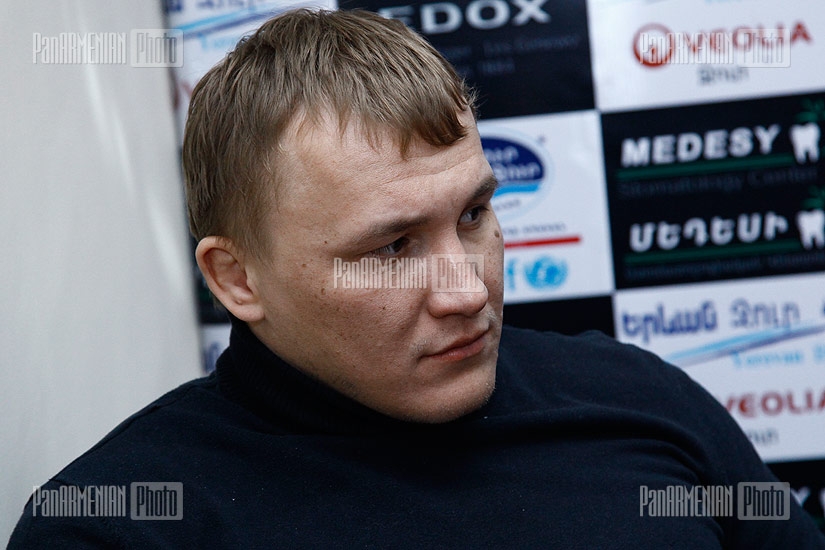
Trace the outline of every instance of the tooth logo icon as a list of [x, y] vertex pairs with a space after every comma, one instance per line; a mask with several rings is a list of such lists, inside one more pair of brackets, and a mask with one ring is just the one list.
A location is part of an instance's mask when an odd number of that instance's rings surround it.
[[819, 150], [820, 128], [814, 121], [803, 125], [793, 125], [790, 129], [790, 138], [792, 142], [794, 151], [794, 155], [798, 163], [805, 163], [806, 159], [811, 162], [817, 162], [819, 158]]
[[825, 212], [821, 208], [809, 211], [799, 211], [796, 217], [797, 226], [799, 230], [801, 241], [805, 249], [810, 249], [814, 247], [821, 248], [825, 248]]

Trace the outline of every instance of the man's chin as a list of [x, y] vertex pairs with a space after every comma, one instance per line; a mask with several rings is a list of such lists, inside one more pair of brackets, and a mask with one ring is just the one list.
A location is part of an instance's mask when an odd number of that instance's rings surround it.
[[420, 421], [424, 423], [439, 424], [454, 421], [479, 409], [487, 403], [493, 394], [495, 384], [494, 380], [490, 385], [485, 387], [483, 392], [478, 393], [459, 406], [452, 405], [441, 409], [437, 409], [430, 414], [425, 418]]
[[495, 362], [490, 367], [486, 367], [483, 372], [475, 372], [473, 379], [464, 379], [453, 381], [453, 387], [441, 388], [431, 392], [426, 396], [419, 396], [401, 410], [395, 411], [389, 415], [405, 421], [429, 424], [440, 424], [454, 421], [483, 407], [489, 400], [493, 393], [495, 386]]

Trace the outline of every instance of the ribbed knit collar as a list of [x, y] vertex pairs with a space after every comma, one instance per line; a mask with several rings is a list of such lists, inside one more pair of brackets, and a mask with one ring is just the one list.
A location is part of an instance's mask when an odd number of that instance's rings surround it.
[[220, 391], [227, 397], [243, 406], [280, 429], [295, 433], [361, 434], [392, 433], [438, 429], [432, 425], [403, 422], [377, 412], [347, 397], [289, 365], [265, 346], [251, 331], [246, 323], [233, 318], [229, 347], [219, 358], [216, 365], [216, 374]]

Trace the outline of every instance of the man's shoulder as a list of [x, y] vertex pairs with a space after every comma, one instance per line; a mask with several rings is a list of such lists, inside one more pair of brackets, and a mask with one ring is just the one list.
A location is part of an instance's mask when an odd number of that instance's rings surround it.
[[[96, 511], [87, 517], [86, 508], [65, 508], [64, 501], [75, 502], [83, 494], [83, 502], [90, 501], [99, 490], [107, 490], [105, 499], [113, 496], [109, 489], [127, 491], [133, 482], [174, 481], [179, 480], [178, 472], [185, 467], [187, 450], [198, 429], [195, 418], [215, 409], [216, 383], [212, 375], [185, 383], [154, 400], [121, 422], [93, 446], [71, 462], [37, 489], [26, 505], [9, 543], [10, 548], [39, 546], [47, 541], [54, 548], [72, 547], [77, 540], [85, 540], [90, 546], [111, 547], [131, 544], [124, 534], [119, 517], [108, 517], [109, 508], [101, 515]], [[51, 509], [51, 495], [60, 495], [58, 500], [64, 508]]]
[[176, 455], [184, 452], [183, 442], [188, 442], [208, 439], [208, 427], [210, 423], [217, 425], [215, 418], [226, 419], [231, 406], [218, 394], [215, 376], [208, 376], [187, 382], [157, 398], [121, 422], [93, 446], [61, 470], [50, 482], [73, 484], [121, 483], [125, 480], [135, 480], [136, 475], [162, 474]]
[[571, 335], [506, 326], [503, 330], [499, 352], [500, 384], [503, 393], [509, 393], [508, 385], [519, 389], [528, 389], [531, 394], [541, 394], [554, 403], [561, 401], [588, 403], [598, 406], [616, 407], [637, 410], [662, 411], [701, 403], [716, 409], [719, 404], [682, 370], [666, 362], [654, 354], [630, 344], [622, 343], [601, 332], [592, 331]]
[[664, 361], [656, 355], [631, 344], [622, 343], [600, 331], [593, 330], [574, 335], [567, 335], [555, 332], [514, 327], [505, 325], [502, 331], [500, 354], [505, 361], [512, 361], [534, 369], [550, 368], [557, 373], [561, 370], [573, 369], [580, 375], [596, 370], [600, 375], [620, 372], [626, 375], [636, 371], [641, 374], [674, 373], [682, 371]]
[[573, 346], [583, 349], [596, 349], [601, 346], [623, 346], [613, 338], [598, 330], [591, 330], [573, 335], [564, 334], [552, 331], [544, 331], [531, 328], [525, 328], [505, 324], [502, 328], [502, 335], [501, 344], [508, 347], [525, 346], [530, 350], [542, 351], [546, 352], [551, 351], [558, 346]]

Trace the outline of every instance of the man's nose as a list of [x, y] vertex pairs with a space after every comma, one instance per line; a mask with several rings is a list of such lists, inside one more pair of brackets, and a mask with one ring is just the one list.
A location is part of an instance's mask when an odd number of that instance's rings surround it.
[[489, 296], [488, 290], [484, 282], [484, 256], [480, 254], [465, 254], [463, 246], [457, 246], [449, 253], [432, 255], [430, 292], [428, 298], [428, 307], [431, 314], [435, 317], [442, 317], [455, 314], [472, 317], [478, 314], [486, 306]]

